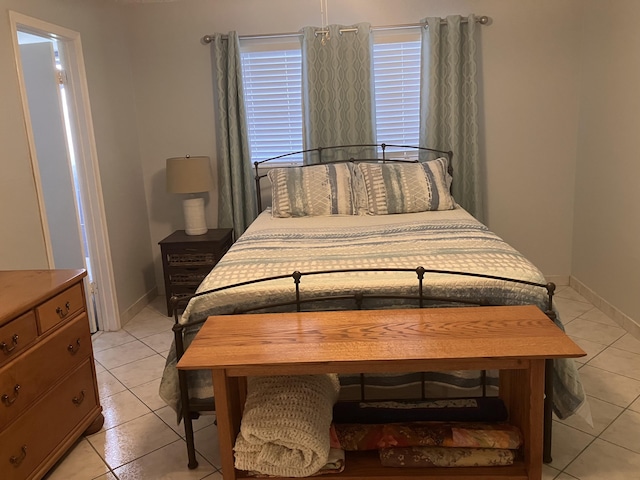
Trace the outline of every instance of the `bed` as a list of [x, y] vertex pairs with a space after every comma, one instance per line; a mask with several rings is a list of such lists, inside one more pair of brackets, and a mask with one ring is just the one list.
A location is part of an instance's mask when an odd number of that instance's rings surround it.
[[[269, 170], [273, 197], [272, 206], [264, 210], [204, 280], [193, 297], [175, 300], [176, 312], [175, 346], [168, 355], [159, 395], [184, 418], [190, 467], [195, 466], [191, 420], [195, 412], [214, 409], [210, 371], [179, 373], [174, 365], [208, 315], [313, 309], [369, 309], [472, 305], [537, 305], [561, 326], [553, 305], [554, 287], [531, 262], [459, 206], [450, 195], [451, 175], [451, 153], [422, 148], [419, 153], [433, 156], [410, 162], [396, 162], [385, 157], [383, 147], [383, 158], [370, 160], [338, 159], [306, 167], [280, 167]], [[495, 372], [409, 372], [399, 375], [353, 375], [340, 377], [342, 398], [374, 399], [463, 397], [489, 395], [498, 387]], [[557, 360], [549, 363], [545, 458], [550, 459], [551, 406], [560, 419], [576, 413], [588, 416], [588, 407], [573, 360]], [[257, 186], [265, 175], [256, 164]]]

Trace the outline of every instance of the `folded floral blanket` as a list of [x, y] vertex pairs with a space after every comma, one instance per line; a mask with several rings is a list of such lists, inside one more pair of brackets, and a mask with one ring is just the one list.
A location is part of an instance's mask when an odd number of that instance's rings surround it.
[[465, 467], [488, 466], [501, 466], [514, 464], [515, 451], [504, 449], [448, 448], [438, 447], [401, 447], [395, 448], [381, 449], [379, 453], [382, 466], [389, 467]]
[[394, 447], [432, 446], [443, 447], [458, 447], [504, 449], [518, 449], [522, 443], [522, 435], [518, 428], [512, 425], [503, 423], [470, 423], [462, 422], [458, 423], [436, 422], [414, 422], [410, 423], [377, 424], [335, 424], [336, 431], [342, 447], [347, 451], [373, 450]]
[[249, 377], [247, 381], [247, 398], [240, 429], [234, 448], [236, 468], [261, 474], [290, 477], [300, 477], [314, 475], [327, 464], [330, 450], [330, 428], [332, 416], [332, 408], [337, 399], [339, 391], [339, 382], [336, 374], [318, 375]]

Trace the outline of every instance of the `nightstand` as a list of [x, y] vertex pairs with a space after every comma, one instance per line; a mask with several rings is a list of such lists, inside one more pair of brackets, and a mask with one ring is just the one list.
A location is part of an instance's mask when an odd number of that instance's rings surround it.
[[233, 243], [233, 229], [210, 229], [203, 235], [186, 235], [185, 230], [178, 230], [159, 242], [161, 249], [168, 317], [173, 314], [170, 301], [172, 295], [185, 296], [193, 294], [202, 281], [227, 251]]

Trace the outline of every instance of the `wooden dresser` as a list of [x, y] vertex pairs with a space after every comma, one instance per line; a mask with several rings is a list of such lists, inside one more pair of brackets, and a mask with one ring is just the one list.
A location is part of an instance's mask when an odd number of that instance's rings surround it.
[[4, 480], [40, 479], [83, 433], [89, 434], [99, 431], [104, 421], [99, 400], [91, 338], [86, 310], [83, 279], [87, 273], [83, 270], [39, 270], [35, 271], [0, 271], [0, 476]]

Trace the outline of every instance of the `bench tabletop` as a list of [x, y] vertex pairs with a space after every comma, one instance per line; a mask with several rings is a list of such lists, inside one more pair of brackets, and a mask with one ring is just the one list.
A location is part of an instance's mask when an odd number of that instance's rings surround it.
[[487, 359], [487, 366], [477, 368], [492, 368], [491, 359], [520, 360], [585, 356], [585, 352], [568, 337], [536, 306], [499, 306], [495, 307], [473, 307], [274, 313], [213, 316], [208, 318], [178, 364], [178, 369], [218, 369], [264, 367], [278, 368], [281, 373], [286, 373], [286, 366], [319, 365], [325, 370], [328, 363], [336, 367], [336, 373], [355, 372], [365, 363], [375, 371], [384, 371], [392, 361], [398, 369], [410, 366], [412, 361], [432, 360], [436, 366], [439, 360], [451, 365], [451, 360], [460, 360], [459, 367], [464, 368], [465, 360]]

